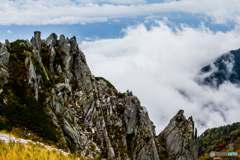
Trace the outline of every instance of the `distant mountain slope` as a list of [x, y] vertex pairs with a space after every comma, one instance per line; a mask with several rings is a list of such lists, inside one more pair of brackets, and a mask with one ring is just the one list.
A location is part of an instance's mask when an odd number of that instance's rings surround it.
[[219, 151], [219, 149], [218, 145], [220, 144], [224, 144], [225, 147], [222, 149], [227, 150], [229, 149], [230, 139], [232, 138], [234, 142], [235, 147], [234, 151], [238, 149], [240, 149], [240, 122], [236, 123], [234, 123], [230, 125], [224, 126], [208, 129], [198, 137], [199, 157], [200, 155], [200, 151], [204, 149], [206, 149], [205, 153], [209, 153], [212, 151]]
[[238, 85], [239, 83], [240, 85], [240, 49], [236, 50], [233, 50], [228, 53], [223, 54], [223, 55], [216, 59], [213, 63], [206, 66], [201, 69], [200, 75], [197, 81], [201, 84], [207, 85], [218, 88], [218, 87], [226, 81], [230, 81], [230, 82]]

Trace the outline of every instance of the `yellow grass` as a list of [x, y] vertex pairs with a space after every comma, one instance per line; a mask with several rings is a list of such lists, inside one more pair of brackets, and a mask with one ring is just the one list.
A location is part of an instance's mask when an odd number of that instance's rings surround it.
[[[85, 158], [78, 156], [75, 154], [70, 154], [67, 156], [63, 155], [63, 154], [53, 150], [49, 150], [41, 145], [37, 144], [29, 143], [26, 145], [20, 143], [10, 142], [9, 144], [5, 144], [4, 142], [0, 140], [0, 160], [92, 160], [89, 158]], [[13, 128], [11, 132], [6, 131], [1, 129], [0, 133], [5, 134], [7, 134], [16, 138], [22, 138], [26, 139], [22, 133], [22, 130], [19, 130], [19, 128]], [[30, 139], [36, 142], [39, 137], [30, 137]], [[93, 159], [95, 160], [104, 160], [98, 156]], [[57, 148], [56, 146], [52, 144], [50, 148]]]
[[61, 153], [57, 153], [59, 152], [53, 150], [49, 150], [42, 146], [37, 144], [32, 144], [30, 143], [26, 145], [19, 143], [10, 142], [9, 144], [5, 144], [4, 142], [0, 141], [0, 159], [5, 160], [79, 160], [85, 160], [84, 158], [73, 156], [75, 155], [70, 155], [66, 156]]
[[19, 138], [31, 140], [34, 142], [40, 142], [46, 144], [44, 145], [49, 145], [53, 148], [57, 148], [56, 149], [58, 148], [52, 143], [50, 143], [50, 144], [44, 141], [43, 140], [43, 139], [35, 134], [31, 134], [30, 136], [26, 137], [26, 135], [28, 131], [26, 131], [20, 128], [12, 127], [12, 130], [9, 132], [5, 130], [1, 130], [0, 133], [5, 134], [12, 136], [16, 138]]

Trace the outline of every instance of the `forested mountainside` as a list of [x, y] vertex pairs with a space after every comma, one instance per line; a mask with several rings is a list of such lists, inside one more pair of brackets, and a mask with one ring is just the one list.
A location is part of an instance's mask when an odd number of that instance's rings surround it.
[[89, 68], [84, 54], [79, 48], [75, 36], [69, 39], [61, 34], [59, 40], [57, 35], [53, 33], [45, 40], [41, 40], [41, 32], [36, 31], [31, 40], [18, 40], [10, 43], [7, 39], [4, 44], [0, 44], [0, 80], [1, 86], [0, 93], [0, 129], [12, 131], [26, 138], [39, 141], [50, 145], [52, 144], [66, 151], [70, 151], [84, 157], [94, 157], [98, 155], [105, 158], [109, 157], [113, 160], [158, 160], [162, 159], [193, 160], [197, 160], [197, 134], [194, 130], [194, 123], [192, 118], [186, 119], [183, 114], [183, 111], [179, 111], [171, 120], [169, 124], [162, 133], [156, 136], [154, 123], [150, 120], [146, 107], [141, 106], [139, 99], [130, 91], [123, 93], [119, 93], [112, 84], [103, 78], [99, 77], [94, 77]]
[[224, 145], [223, 150], [224, 151], [229, 151], [230, 143], [231, 138], [233, 142], [233, 150], [231, 151], [240, 151], [240, 122], [236, 123], [234, 123], [230, 125], [224, 126], [208, 129], [198, 137], [199, 155], [200, 157], [200, 151], [203, 150], [207, 150], [204, 152], [209, 154], [211, 151], [215, 151], [218, 152], [219, 150], [219, 149], [218, 145], [222, 144]]

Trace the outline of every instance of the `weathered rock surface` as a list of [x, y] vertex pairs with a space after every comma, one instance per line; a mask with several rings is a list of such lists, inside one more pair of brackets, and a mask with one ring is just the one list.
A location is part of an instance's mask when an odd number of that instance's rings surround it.
[[0, 46], [0, 82], [2, 85], [7, 83], [8, 81], [8, 79], [7, 79], [9, 75], [8, 71], [9, 59], [10, 53], [8, 51], [9, 49], [7, 48], [11, 48], [11, 46], [8, 41], [9, 40], [6, 40], [7, 44], [3, 45]]
[[194, 123], [192, 117], [189, 117], [187, 120], [183, 114], [184, 112], [185, 111], [181, 110], [170, 120], [170, 122], [166, 128], [158, 135], [159, 142], [161, 142], [164, 147], [169, 159], [170, 160], [197, 160], [198, 156], [197, 135], [197, 130], [194, 131]]
[[49, 46], [53, 47], [57, 45], [57, 35], [54, 33], [52, 33], [46, 40], [46, 45]]
[[[84, 156], [88, 156], [93, 157], [99, 154], [103, 157], [109, 157], [113, 160], [161, 160], [162, 153], [166, 152], [170, 159], [185, 160], [196, 160], [197, 151], [196, 134], [192, 133], [194, 128], [192, 119], [186, 120], [181, 111], [176, 115], [162, 133], [157, 138], [155, 135], [155, 127], [153, 123], [150, 119], [146, 108], [141, 105], [137, 97], [133, 95], [131, 91], [121, 94], [106, 80], [100, 77], [94, 77], [91, 72], [87, 64], [86, 59], [82, 51], [80, 50], [75, 37], [69, 39], [62, 35], [57, 41], [57, 35], [53, 33], [45, 41], [41, 40], [41, 33], [37, 30], [29, 43], [28, 39], [20, 44], [25, 46], [32, 52], [24, 52], [25, 57], [24, 61], [27, 78], [26, 81], [38, 101], [39, 95], [43, 94], [47, 97], [44, 103], [52, 123], [55, 129], [60, 135], [59, 139], [57, 144], [68, 150], [73, 151]], [[9, 51], [7, 46], [1, 44], [0, 61], [0, 78], [3, 77], [0, 84], [6, 84], [8, 75]]]

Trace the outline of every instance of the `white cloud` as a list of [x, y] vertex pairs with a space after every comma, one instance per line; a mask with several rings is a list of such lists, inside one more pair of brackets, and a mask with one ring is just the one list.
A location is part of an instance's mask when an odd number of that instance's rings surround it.
[[[134, 0], [130, 1], [126, 0], [104, 0], [100, 1], [92, 0], [81, 0], [77, 1], [65, 0], [52, 0], [54, 1], [40, 0], [36, 1], [30, 0], [18, 0], [14, 1], [4, 0], [0, 2], [0, 16], [1, 18], [0, 25], [10, 25], [14, 24], [19, 25], [36, 25], [59, 24], [81, 24], [97, 22], [104, 22], [109, 19], [113, 19], [127, 17], [159, 15], [165, 13], [181, 12], [193, 14], [201, 14], [210, 18], [215, 23], [222, 24], [226, 24], [229, 22], [239, 22], [240, 10], [240, 2], [237, 0], [200, 0], [191, 0], [171, 1], [164, 3], [158, 3], [152, 4], [144, 3], [144, 0]], [[104, 4], [100, 5], [96, 2], [112, 2], [109, 4]]]
[[86, 36], [85, 40], [93, 40], [91, 38], [87, 37]]
[[7, 33], [10, 33], [8, 34], [12, 33], [11, 30], [7, 30]]
[[[231, 50], [239, 48], [240, 35], [238, 30], [229, 31], [225, 33], [221, 32], [213, 32], [207, 28], [203, 24], [196, 28], [192, 28], [184, 25], [180, 28], [175, 28], [176, 32], [167, 26], [165, 22], [159, 21], [157, 26], [152, 27], [149, 32], [142, 23], [136, 27], [130, 27], [124, 30], [125, 34], [124, 38], [112, 39], [105, 39], [89, 42], [83, 41], [80, 46], [86, 56], [88, 64], [93, 74], [97, 76], [102, 76], [109, 80], [119, 91], [124, 92], [129, 88], [140, 100], [142, 105], [147, 107], [151, 118], [157, 127], [157, 134], [168, 124], [170, 119], [177, 113], [179, 109], [184, 109], [187, 117], [192, 115], [201, 134], [206, 129], [239, 121], [239, 116], [237, 115], [240, 111], [239, 105], [240, 89], [231, 84], [227, 83], [223, 84], [218, 91], [205, 87], [199, 86], [194, 80], [198, 72], [207, 62], [212, 60], [218, 56]], [[179, 93], [185, 94], [185, 97]]]
[[105, 3], [120, 4], [135, 4], [142, 3], [146, 3], [146, 1], [144, 0], [74, 0], [80, 3]]
[[113, 20], [113, 21], [118, 23], [121, 22], [120, 20], [116, 19]]
[[143, 21], [145, 22], [143, 23], [149, 23], [149, 20], [147, 19]]

